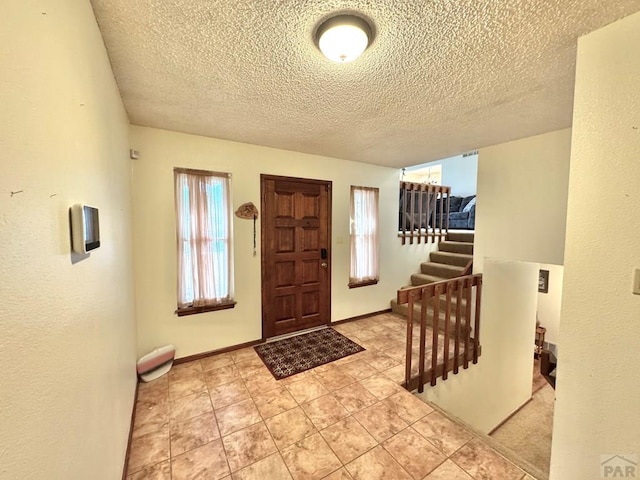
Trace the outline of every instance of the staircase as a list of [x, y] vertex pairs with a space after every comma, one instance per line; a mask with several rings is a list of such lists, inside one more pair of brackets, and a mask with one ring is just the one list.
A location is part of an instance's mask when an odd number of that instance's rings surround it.
[[[467, 270], [473, 258], [473, 252], [474, 232], [449, 232], [446, 240], [439, 242], [438, 247], [438, 251], [431, 252], [429, 261], [423, 262], [420, 266], [421, 273], [416, 273], [411, 276], [411, 284], [403, 288], [423, 285], [462, 276], [469, 273]], [[397, 299], [391, 300], [391, 307], [394, 312], [406, 316], [407, 312], [407, 305], [397, 305]]]

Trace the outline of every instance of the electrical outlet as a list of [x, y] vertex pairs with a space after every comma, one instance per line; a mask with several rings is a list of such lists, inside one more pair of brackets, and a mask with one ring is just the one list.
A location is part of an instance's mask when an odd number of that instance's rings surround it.
[[632, 290], [634, 294], [640, 295], [640, 268], [635, 268], [633, 272], [633, 285]]

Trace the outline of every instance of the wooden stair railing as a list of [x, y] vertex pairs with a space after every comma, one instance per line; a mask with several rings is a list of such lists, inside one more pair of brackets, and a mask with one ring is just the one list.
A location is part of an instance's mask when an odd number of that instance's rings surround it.
[[441, 239], [447, 236], [449, 225], [450, 195], [451, 187], [445, 186], [404, 182], [400, 182], [399, 229], [403, 246], [409, 238], [409, 244], [413, 244], [415, 238], [419, 244], [424, 237], [425, 243], [429, 240]]
[[[477, 364], [480, 351], [479, 337], [482, 282], [482, 274], [475, 274], [397, 291], [397, 304], [408, 304], [406, 345], [405, 388], [411, 391], [417, 388], [419, 393], [423, 392], [426, 382], [435, 387], [438, 376], [446, 380], [450, 371], [457, 375], [461, 361], [463, 369], [468, 369], [470, 359], [473, 364]], [[414, 333], [414, 308], [415, 304], [420, 304], [418, 373], [417, 377], [412, 377], [413, 337]], [[431, 358], [426, 359], [427, 324], [432, 327], [431, 350]], [[443, 361], [441, 365], [438, 360], [439, 330], [443, 330]], [[451, 340], [454, 344], [453, 360], [449, 358]], [[445, 295], [445, 307], [441, 308], [441, 295]], [[441, 310], [444, 310], [444, 323], [440, 325]], [[475, 290], [475, 308], [471, 309], [474, 299], [473, 291]], [[454, 306], [452, 301], [454, 297], [456, 301]], [[450, 331], [453, 323], [453, 332]], [[426, 365], [430, 366], [425, 370]]]

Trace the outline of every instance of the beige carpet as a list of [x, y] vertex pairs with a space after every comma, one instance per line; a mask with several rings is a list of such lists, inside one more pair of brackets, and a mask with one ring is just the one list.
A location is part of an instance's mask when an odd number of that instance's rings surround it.
[[551, 452], [553, 412], [555, 392], [549, 384], [537, 382], [534, 374], [534, 389], [537, 387], [531, 401], [493, 433], [491, 437], [501, 444], [507, 447], [523, 459], [548, 476]]

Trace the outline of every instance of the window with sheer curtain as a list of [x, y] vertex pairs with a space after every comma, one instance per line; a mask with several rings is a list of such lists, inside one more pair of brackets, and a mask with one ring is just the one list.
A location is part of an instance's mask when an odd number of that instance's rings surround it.
[[196, 170], [174, 168], [178, 263], [178, 288], [177, 315], [184, 315], [233, 307], [233, 271], [232, 224], [230, 193], [230, 174]]
[[379, 261], [378, 222], [379, 213], [378, 208], [379, 188], [351, 186], [350, 215], [350, 249], [351, 253], [349, 287], [352, 288], [375, 284], [379, 281]]

